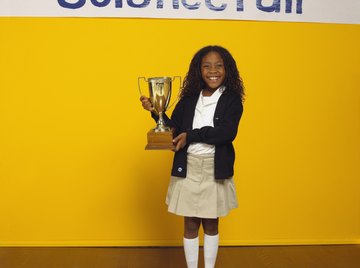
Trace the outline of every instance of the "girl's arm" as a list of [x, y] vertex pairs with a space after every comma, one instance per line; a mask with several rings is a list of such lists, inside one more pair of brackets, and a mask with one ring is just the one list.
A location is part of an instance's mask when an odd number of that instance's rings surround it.
[[222, 144], [231, 142], [235, 139], [237, 132], [240, 119], [242, 115], [243, 109], [242, 102], [240, 96], [232, 98], [230, 102], [226, 104], [226, 108], [222, 118], [215, 118], [214, 127], [206, 126], [199, 129], [188, 130], [186, 138], [187, 140], [187, 144], [194, 142], [200, 142], [209, 144], [214, 145]]

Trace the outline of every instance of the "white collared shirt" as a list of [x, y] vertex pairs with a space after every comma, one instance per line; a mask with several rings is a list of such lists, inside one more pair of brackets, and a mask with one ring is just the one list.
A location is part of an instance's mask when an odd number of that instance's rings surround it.
[[[193, 129], [197, 129], [201, 128], [205, 126], [209, 126], [214, 127], [213, 121], [214, 115], [218, 100], [225, 89], [225, 87], [220, 87], [210, 96], [203, 96], [202, 92], [200, 93], [195, 110], [193, 122]], [[215, 146], [210, 144], [202, 143], [193, 143], [189, 145], [187, 152], [193, 154], [215, 154]]]

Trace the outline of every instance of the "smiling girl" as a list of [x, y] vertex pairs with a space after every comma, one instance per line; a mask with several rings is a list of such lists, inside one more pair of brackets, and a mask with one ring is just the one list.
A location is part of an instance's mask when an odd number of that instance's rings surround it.
[[[208, 46], [199, 50], [193, 57], [181, 91], [181, 97], [174, 110], [171, 117], [164, 116], [165, 123], [174, 129], [174, 137], [175, 152], [170, 182], [166, 199], [168, 211], [184, 217], [184, 248], [187, 265], [190, 268], [197, 267], [198, 261], [199, 242], [198, 233], [201, 225], [204, 231], [204, 259], [206, 268], [215, 267], [219, 241], [218, 227], [219, 223], [219, 217], [226, 216], [230, 210], [237, 207], [237, 200], [233, 178], [234, 172], [235, 151], [232, 143], [236, 136], [240, 119], [243, 111], [244, 88], [234, 59], [227, 49], [219, 46]], [[140, 99], [144, 108], [152, 113], [153, 118], [157, 121], [150, 99], [142, 95]]]

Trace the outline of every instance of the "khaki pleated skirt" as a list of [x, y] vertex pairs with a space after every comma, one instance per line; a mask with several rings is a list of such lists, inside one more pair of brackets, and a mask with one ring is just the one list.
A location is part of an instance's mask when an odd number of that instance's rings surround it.
[[168, 211], [177, 215], [190, 217], [209, 218], [216, 218], [227, 215], [231, 209], [239, 207], [238, 206], [234, 182], [232, 177], [224, 180], [216, 180], [214, 177], [214, 155], [210, 154], [206, 155], [200, 155], [188, 154], [187, 167], [187, 177], [185, 178], [171, 176], [166, 199], [166, 203], [168, 206]]

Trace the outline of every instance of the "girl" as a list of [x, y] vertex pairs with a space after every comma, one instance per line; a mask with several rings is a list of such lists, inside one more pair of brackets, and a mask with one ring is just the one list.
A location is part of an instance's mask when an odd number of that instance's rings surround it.
[[[233, 168], [235, 157], [235, 152], [232, 142], [236, 137], [238, 126], [243, 110], [242, 104], [244, 95], [243, 85], [235, 61], [230, 53], [225, 48], [218, 46], [208, 46], [199, 50], [194, 56], [184, 81], [179, 100], [172, 114], [171, 119], [164, 115], [165, 124], [174, 128], [174, 140], [175, 150], [171, 178], [166, 199], [169, 212], [184, 216], [184, 248], [187, 265], [190, 268], [197, 267], [199, 243], [198, 232], [201, 225], [204, 231], [204, 259], [206, 268], [211, 268], [215, 266], [219, 240], [218, 229], [219, 217], [227, 215], [230, 210], [237, 207], [237, 201], [233, 178]], [[140, 99], [145, 110], [152, 111], [152, 117], [157, 121], [150, 99], [142, 95]]]

